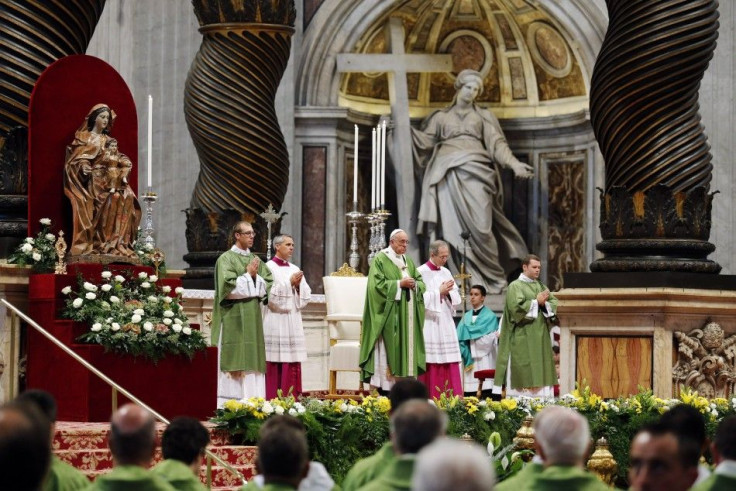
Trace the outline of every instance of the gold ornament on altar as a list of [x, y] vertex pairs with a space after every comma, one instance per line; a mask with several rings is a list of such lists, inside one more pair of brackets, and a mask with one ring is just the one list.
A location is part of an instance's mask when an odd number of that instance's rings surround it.
[[155, 248], [151, 253], [150, 257], [155, 269], [155, 275], [159, 277], [159, 266], [163, 263], [165, 259], [165, 255], [163, 251], [159, 248]]
[[356, 270], [346, 263], [344, 263], [338, 270], [330, 274], [330, 276], [343, 277], [363, 277], [364, 275]]
[[596, 441], [595, 450], [587, 462], [587, 469], [594, 474], [603, 482], [608, 485], [612, 485], [613, 479], [616, 474], [618, 467], [616, 462], [612, 454], [609, 450], [609, 445], [606, 438], [602, 437]]
[[[535, 447], [535, 433], [532, 426], [533, 422], [533, 417], [527, 416], [523, 421], [521, 426], [513, 439], [513, 442], [516, 450], [529, 450], [533, 451]], [[532, 451], [527, 453], [522, 453], [522, 458], [525, 462], [529, 462], [533, 456]]]
[[734, 363], [736, 359], [736, 334], [726, 337], [722, 327], [717, 322], [709, 322], [701, 329], [694, 329], [689, 333], [675, 330], [674, 335], [679, 344], [678, 349], [678, 359], [672, 371], [674, 390], [674, 395], [679, 394], [682, 389], [686, 387], [696, 391], [702, 396], [710, 399], [718, 397], [727, 398], [732, 397], [736, 380], [736, 368]]
[[57, 257], [57, 261], [55, 265], [55, 274], [67, 274], [67, 268], [64, 259], [66, 255], [67, 245], [65, 239], [63, 238], [64, 232], [60, 230], [54, 247], [56, 252]]

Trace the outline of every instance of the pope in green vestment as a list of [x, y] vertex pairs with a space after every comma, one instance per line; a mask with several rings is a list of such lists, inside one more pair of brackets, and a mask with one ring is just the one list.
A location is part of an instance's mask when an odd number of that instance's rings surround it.
[[[415, 377], [424, 373], [426, 366], [423, 331], [424, 317], [424, 297], [425, 285], [412, 260], [405, 255], [408, 242], [408, 235], [400, 229], [391, 233], [390, 246], [376, 254], [370, 266], [363, 320], [360, 351], [361, 379], [370, 383], [373, 375], [383, 379], [385, 374], [376, 372], [382, 369], [377, 363], [376, 346], [381, 338], [383, 341], [390, 375], [389, 380], [393, 377]], [[400, 287], [402, 281], [408, 286]]]
[[[552, 387], [557, 383], [557, 379], [547, 318], [555, 316], [557, 300], [543, 283], [538, 280], [541, 269], [541, 262], [534, 255], [525, 259], [526, 264], [522, 264], [523, 272], [519, 278], [510, 284], [507, 291], [502, 321], [494, 385], [499, 386], [506, 385], [508, 368], [510, 359], [510, 386], [505, 389], [519, 389]], [[540, 298], [544, 299], [544, 305], [540, 305]]]
[[245, 279], [245, 288], [257, 287], [256, 283], [248, 284], [251, 275], [245, 275], [248, 264], [255, 259], [256, 255], [235, 245], [231, 250], [224, 253], [218, 258], [215, 269], [215, 300], [213, 308], [211, 342], [216, 347], [222, 331], [220, 354], [220, 366], [222, 371], [243, 371], [265, 373], [266, 365], [261, 309], [260, 305], [266, 298], [272, 282], [271, 272], [262, 260], [259, 264], [257, 275], [265, 281], [265, 296], [234, 299], [228, 298], [235, 289], [238, 278]]

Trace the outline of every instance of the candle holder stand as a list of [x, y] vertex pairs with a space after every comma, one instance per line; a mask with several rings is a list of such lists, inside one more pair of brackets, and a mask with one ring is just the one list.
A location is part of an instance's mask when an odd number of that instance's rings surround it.
[[358, 247], [357, 228], [358, 224], [365, 215], [357, 211], [357, 202], [353, 202], [353, 211], [346, 214], [348, 221], [351, 225], [351, 238], [350, 249], [351, 251], [348, 262], [353, 269], [357, 270], [360, 262], [360, 256], [358, 252]]
[[387, 245], [385, 233], [385, 223], [391, 215], [389, 211], [385, 209], [380, 209], [375, 212], [376, 219], [378, 223], [377, 240], [377, 247], [376, 252], [377, 252], [385, 248]]
[[366, 219], [370, 226], [370, 232], [369, 247], [370, 253], [367, 259], [370, 265], [376, 254], [380, 249], [378, 246], [379, 239], [378, 235], [379, 225], [378, 227], [379, 221], [376, 213], [371, 213], [366, 215]]
[[150, 245], [151, 249], [155, 246], [153, 216], [153, 209], [154, 205], [157, 200], [157, 194], [149, 187], [147, 191], [143, 194], [142, 198], [145, 203], [145, 214], [143, 230], [143, 241], [146, 246]]

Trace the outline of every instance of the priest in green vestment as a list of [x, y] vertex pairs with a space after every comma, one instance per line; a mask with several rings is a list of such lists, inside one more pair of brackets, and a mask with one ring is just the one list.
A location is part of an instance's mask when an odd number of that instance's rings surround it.
[[522, 262], [522, 272], [519, 278], [510, 284], [506, 295], [496, 366], [494, 391], [505, 384], [507, 396], [522, 395], [536, 397], [554, 397], [553, 387], [557, 381], [548, 321], [555, 318], [557, 303], [556, 298], [539, 279], [541, 268], [541, 261], [538, 256], [529, 254]]
[[219, 370], [217, 404], [221, 408], [227, 400], [254, 397], [265, 397], [265, 382], [266, 360], [261, 305], [266, 302], [272, 282], [270, 269], [250, 250], [254, 243], [255, 233], [250, 223], [243, 221], [232, 227], [235, 244], [218, 258], [215, 269], [215, 299], [212, 318], [211, 344], [219, 349], [218, 360]]
[[736, 416], [731, 415], [723, 419], [718, 426], [711, 447], [711, 453], [716, 466], [712, 474], [706, 479], [692, 487], [692, 491], [731, 490], [736, 488]]
[[425, 285], [413, 261], [405, 255], [409, 241], [405, 231], [397, 229], [390, 234], [389, 247], [377, 253], [370, 265], [361, 337], [360, 356], [361, 378], [373, 386], [389, 391], [396, 378], [415, 377], [424, 373], [426, 366], [423, 331], [424, 315], [424, 299]]
[[180, 491], [205, 491], [206, 489], [199, 479], [199, 472], [205, 457], [206, 447], [210, 440], [209, 432], [198, 420], [188, 417], [177, 417], [172, 420], [164, 431], [161, 441], [161, 449], [164, 460], [151, 469], [152, 473], [158, 476]]

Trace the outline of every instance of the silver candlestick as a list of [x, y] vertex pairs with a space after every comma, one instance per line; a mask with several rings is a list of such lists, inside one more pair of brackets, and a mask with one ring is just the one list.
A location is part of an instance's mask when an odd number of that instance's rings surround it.
[[385, 223], [391, 215], [389, 211], [384, 209], [376, 210], [375, 216], [378, 223], [377, 228], [378, 228], [377, 235], [377, 252], [384, 249], [387, 246], [385, 234]]
[[379, 238], [378, 237], [378, 219], [376, 213], [371, 213], [366, 215], [366, 219], [370, 226], [370, 232], [369, 247], [370, 253], [368, 258], [369, 264], [370, 264], [379, 250], [378, 245]]
[[351, 252], [349, 256], [349, 264], [353, 269], [357, 270], [360, 260], [360, 256], [358, 252], [357, 225], [364, 216], [363, 214], [357, 211], [358, 203], [354, 201], [353, 206], [353, 211], [346, 214], [348, 221], [351, 225], [351, 243], [350, 248]]
[[150, 245], [151, 249], [155, 246], [153, 218], [153, 208], [154, 204], [157, 200], [157, 194], [149, 187], [142, 197], [145, 203], [145, 218], [143, 230], [143, 241], [146, 246]]
[[281, 218], [282, 214], [278, 213], [273, 207], [270, 202], [268, 208], [262, 213], [260, 215], [267, 223], [267, 242], [266, 261], [270, 260], [271, 256], [271, 230], [272, 224], [276, 222]]

